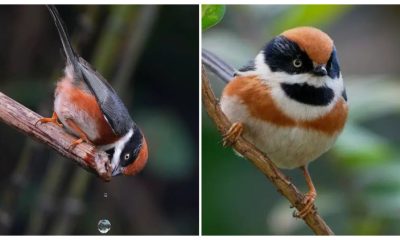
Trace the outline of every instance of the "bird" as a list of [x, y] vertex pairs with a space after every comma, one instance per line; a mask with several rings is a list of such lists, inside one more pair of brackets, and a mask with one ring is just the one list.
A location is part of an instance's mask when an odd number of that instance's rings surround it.
[[52, 117], [48, 118], [40, 118], [39, 123], [53, 123], [63, 128], [69, 133], [79, 138], [70, 144], [70, 148], [74, 148], [77, 145], [83, 142], [91, 143], [99, 149], [104, 151], [109, 155], [112, 171], [112, 176], [124, 175], [129, 176], [137, 174], [145, 167], [148, 157], [148, 149], [146, 140], [142, 131], [132, 119], [126, 107], [116, 92], [102, 75], [93, 68], [88, 62], [78, 55], [72, 46], [65, 26], [55, 6], [49, 4], [47, 7], [58, 31], [66, 58], [66, 64], [63, 77], [57, 83], [54, 95], [54, 111]]
[[238, 137], [242, 136], [254, 145], [261, 151], [278, 167], [282, 169], [290, 169], [301, 168], [309, 190], [303, 200], [304, 207], [299, 211], [295, 213], [295, 217], [304, 218], [310, 213], [314, 212], [314, 203], [317, 193], [308, 169], [309, 164], [331, 148], [342, 131], [346, 123], [348, 112], [347, 96], [339, 63], [336, 48], [331, 37], [319, 29], [309, 26], [300, 26], [285, 31], [275, 37], [260, 50], [254, 59], [238, 70], [232, 67], [213, 53], [205, 49], [202, 50], [202, 63], [210, 70], [227, 83], [222, 92], [220, 99], [220, 108], [232, 124], [223, 139], [224, 145], [230, 145], [236, 141]]

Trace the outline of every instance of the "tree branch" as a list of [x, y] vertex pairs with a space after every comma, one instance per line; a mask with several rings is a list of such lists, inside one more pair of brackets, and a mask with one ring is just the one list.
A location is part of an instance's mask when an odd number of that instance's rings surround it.
[[[239, 137], [237, 141], [232, 145], [235, 149], [238, 152], [256, 166], [274, 185], [281, 194], [288, 199], [292, 206], [293, 206], [300, 210], [304, 207], [302, 200], [305, 196], [296, 187], [273, 163], [267, 156], [257, 149], [257, 148], [242, 137]], [[216, 98], [212, 90], [206, 73], [203, 66], [202, 73], [202, 100], [208, 114], [216, 125], [220, 133], [223, 134], [227, 132], [231, 124], [222, 111]], [[335, 235], [329, 227], [316, 211], [314, 213], [310, 213], [303, 219], [306, 223], [315, 234], [322, 235]]]
[[86, 170], [95, 174], [105, 181], [110, 181], [112, 171], [108, 156], [105, 152], [97, 150], [94, 146], [86, 143], [82, 143], [71, 149], [70, 148], [71, 144], [76, 138], [66, 133], [64, 129], [51, 123], [43, 124], [37, 123], [41, 116], [0, 92], [0, 120], [13, 127], [25, 134], [49, 146], [64, 156], [74, 161]]

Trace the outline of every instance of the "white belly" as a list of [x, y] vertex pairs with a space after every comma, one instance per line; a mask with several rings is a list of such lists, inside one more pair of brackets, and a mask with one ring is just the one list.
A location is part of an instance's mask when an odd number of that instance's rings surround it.
[[240, 122], [244, 123], [244, 137], [262, 151], [279, 167], [289, 169], [295, 168], [303, 166], [319, 157], [331, 147], [337, 138], [337, 133], [333, 136], [329, 136], [321, 132], [315, 130], [296, 127], [284, 127], [260, 120], [250, 116], [246, 106], [241, 103], [240, 99], [234, 96], [224, 97], [221, 100], [221, 108], [231, 122]]

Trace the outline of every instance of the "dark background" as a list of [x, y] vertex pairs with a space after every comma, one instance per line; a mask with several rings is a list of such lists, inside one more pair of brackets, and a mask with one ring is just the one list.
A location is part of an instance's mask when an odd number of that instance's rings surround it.
[[[89, 61], [114, 87], [126, 104], [133, 118], [146, 135], [149, 148], [149, 162], [143, 172], [134, 177], [114, 177], [110, 183], [105, 183], [47, 147], [38, 143], [0, 122], [0, 234], [99, 234], [97, 224], [100, 219], [109, 219], [112, 225], [109, 234], [138, 234], [142, 235], [175, 234], [198, 234], [198, 31], [198, 6], [82, 6], [58, 6], [59, 11], [69, 31], [73, 44], [82, 57]], [[0, 91], [44, 116], [50, 116], [52, 112], [53, 93], [57, 79], [63, 75], [64, 59], [57, 31], [45, 6], [21, 6], [0, 6]]]
[[[310, 164], [309, 168], [318, 193], [316, 204], [321, 215], [336, 234], [343, 235], [377, 235], [400, 234], [400, 63], [400, 33], [398, 26], [400, 19], [400, 7], [396, 5], [388, 6], [336, 5], [227, 5], [225, 15], [221, 22], [203, 33], [202, 46], [214, 52], [227, 62], [237, 68], [242, 66], [255, 57], [264, 44], [283, 31], [296, 26], [309, 25], [320, 28], [331, 36], [335, 43], [346, 87], [350, 108], [349, 117], [344, 130], [331, 150]], [[221, 146], [221, 136], [203, 110], [202, 133], [202, 222], [203, 234], [220, 235], [313, 234], [302, 220], [294, 219], [288, 201], [278, 193], [271, 183], [248, 161], [235, 155], [232, 150]], [[305, 180], [299, 170], [284, 171], [303, 192], [307, 191]], [[225, 83], [210, 75], [215, 93], [219, 96]]]

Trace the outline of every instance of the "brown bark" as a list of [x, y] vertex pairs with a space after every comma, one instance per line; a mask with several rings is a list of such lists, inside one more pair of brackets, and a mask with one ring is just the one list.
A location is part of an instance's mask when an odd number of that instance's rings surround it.
[[94, 146], [87, 143], [82, 143], [73, 148], [70, 148], [71, 143], [77, 138], [70, 135], [62, 128], [52, 123], [41, 123], [37, 121], [42, 117], [19, 103], [0, 92], [0, 120], [15, 128], [24, 134], [29, 136], [52, 148], [64, 156], [72, 160], [80, 166], [96, 175], [105, 181], [110, 181], [112, 170], [108, 158], [108, 156], [105, 152], [97, 150]]

